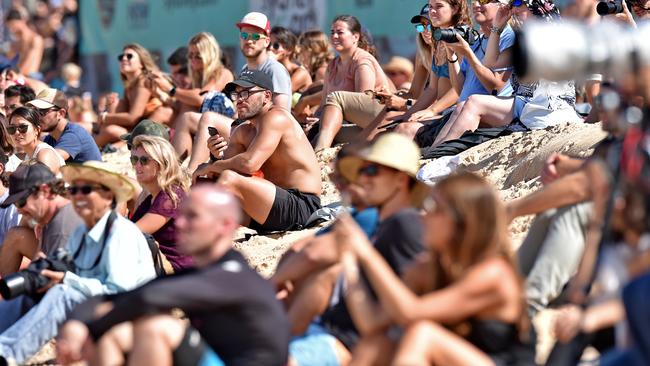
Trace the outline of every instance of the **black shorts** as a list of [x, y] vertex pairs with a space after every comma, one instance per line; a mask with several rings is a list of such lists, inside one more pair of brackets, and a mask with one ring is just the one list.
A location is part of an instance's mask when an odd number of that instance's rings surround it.
[[207, 345], [196, 329], [191, 326], [188, 326], [182, 340], [176, 349], [172, 353], [173, 365], [178, 366], [194, 366], [198, 365], [201, 359], [208, 348]]
[[296, 230], [300, 230], [304, 228], [307, 221], [313, 212], [321, 208], [321, 202], [319, 197], [310, 193], [303, 193], [296, 189], [290, 189], [286, 190], [276, 186], [276, 192], [273, 204], [266, 221], [262, 225], [251, 219], [250, 228], [255, 230], [259, 233], [281, 231]]
[[429, 121], [425, 121], [423, 126], [418, 129], [414, 139], [415, 143], [421, 148], [426, 148], [431, 146], [451, 115], [451, 113], [446, 111], [441, 118]]

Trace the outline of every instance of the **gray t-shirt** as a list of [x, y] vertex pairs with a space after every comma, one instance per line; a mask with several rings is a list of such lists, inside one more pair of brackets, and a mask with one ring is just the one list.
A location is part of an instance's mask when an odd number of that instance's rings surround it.
[[[12, 227], [17, 226], [20, 221], [21, 217], [16, 208], [13, 204], [5, 208], [0, 208], [0, 248], [4, 242], [5, 235]], [[7, 198], [9, 194], [8, 188], [0, 198], [0, 202], [3, 202]]]
[[43, 229], [42, 235], [41, 250], [48, 256], [54, 253], [57, 248], [65, 247], [65, 246], [77, 227], [85, 224], [78, 215], [70, 203], [59, 209], [48, 224]]
[[[270, 76], [273, 82], [273, 89], [274, 94], [284, 94], [288, 96], [288, 103], [287, 108], [291, 111], [291, 98], [292, 94], [291, 79], [289, 74], [285, 67], [277, 61], [270, 57], [267, 58], [258, 69]], [[248, 70], [248, 66], [245, 64], [241, 71]]]

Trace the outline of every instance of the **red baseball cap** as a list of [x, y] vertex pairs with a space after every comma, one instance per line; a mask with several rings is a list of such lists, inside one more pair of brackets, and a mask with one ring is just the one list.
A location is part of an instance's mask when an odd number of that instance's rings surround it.
[[252, 26], [260, 29], [264, 31], [268, 36], [270, 33], [271, 27], [268, 19], [266, 15], [262, 13], [258, 12], [250, 12], [244, 16], [240, 22], [235, 25], [240, 29], [245, 26]]

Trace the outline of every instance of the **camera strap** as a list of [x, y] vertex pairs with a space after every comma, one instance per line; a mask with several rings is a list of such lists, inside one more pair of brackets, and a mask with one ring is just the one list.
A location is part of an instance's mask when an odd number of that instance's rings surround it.
[[87, 232], [83, 234], [79, 244], [73, 255], [73, 261], [77, 269], [86, 270], [90, 270], [94, 268], [98, 265], [101, 260], [111, 228], [113, 224], [117, 217], [116, 211], [112, 210], [108, 217], [106, 223], [103, 233], [102, 232], [101, 247], [99, 253], [96, 258], [92, 266], [87, 268], [80, 267], [76, 262], [77, 259], [85, 242], [86, 235], [88, 234]]

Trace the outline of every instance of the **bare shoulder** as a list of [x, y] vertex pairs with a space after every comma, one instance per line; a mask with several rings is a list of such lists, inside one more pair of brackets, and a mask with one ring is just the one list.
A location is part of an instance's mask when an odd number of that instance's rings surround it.
[[498, 286], [507, 282], [512, 279], [516, 280], [518, 278], [518, 274], [512, 264], [505, 258], [501, 256], [493, 256], [495, 257], [488, 258], [470, 268], [467, 274], [468, 279], [479, 279], [485, 283], [490, 283]]
[[230, 137], [231, 141], [237, 142], [241, 142], [243, 140], [252, 133], [255, 133], [255, 129], [249, 121], [245, 121], [232, 129]]
[[278, 128], [283, 128], [291, 125], [294, 120], [293, 116], [285, 109], [280, 107], [273, 107], [264, 115], [263, 124], [266, 126], [270, 126]]

